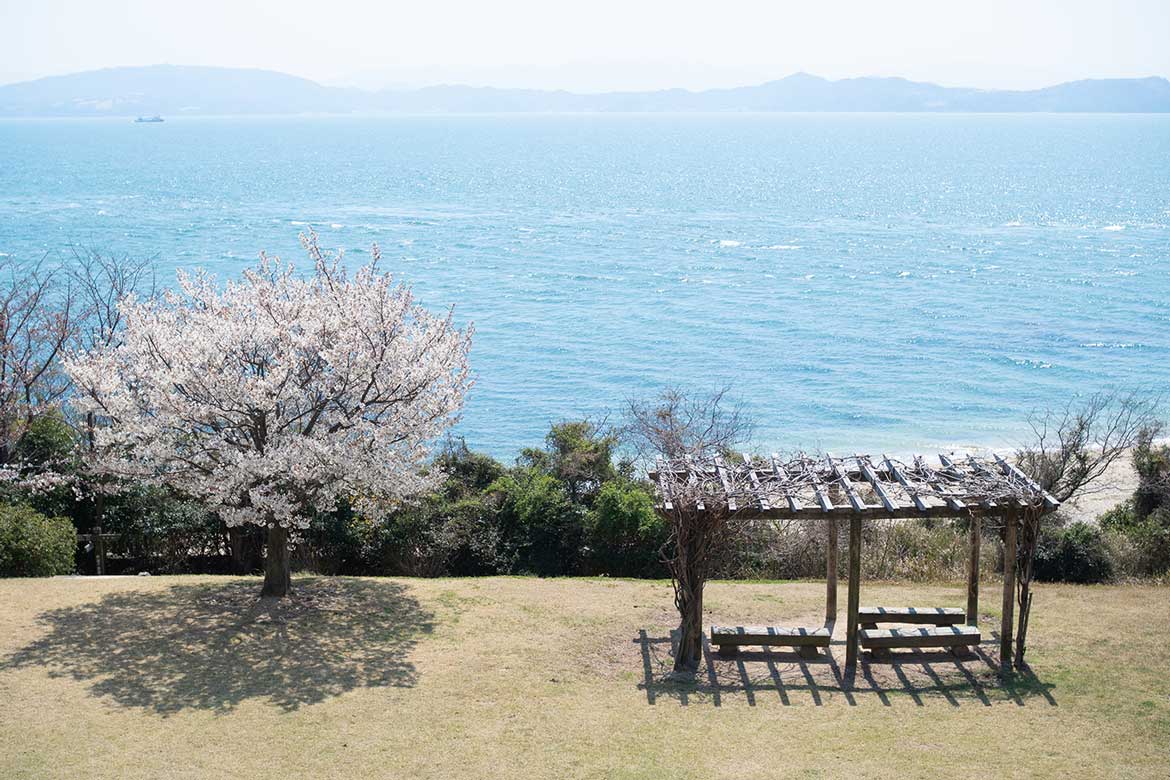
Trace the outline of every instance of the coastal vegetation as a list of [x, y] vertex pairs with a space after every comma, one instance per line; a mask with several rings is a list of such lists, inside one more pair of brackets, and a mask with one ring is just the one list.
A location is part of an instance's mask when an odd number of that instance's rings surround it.
[[[328, 303], [328, 285], [342, 283], [339, 269], [309, 240], [317, 277], [294, 284], [286, 269], [270, 264], [223, 294], [206, 278], [187, 279], [185, 291], [159, 298], [148, 264], [84, 252], [65, 271], [7, 264], [3, 310], [4, 383], [0, 388], [0, 448], [4, 501], [15, 509], [4, 543], [10, 560], [40, 553], [28, 545], [54, 517], [65, 517], [83, 537], [73, 566], [65, 566], [56, 552], [13, 573], [78, 571], [248, 573], [265, 570], [274, 529], [289, 535], [277, 577], [281, 583], [295, 570], [328, 574], [438, 576], [509, 574], [662, 577], [669, 572], [671, 544], [679, 535], [655, 509], [651, 488], [635, 465], [661, 453], [698, 449], [730, 452], [750, 438], [752, 417], [720, 394], [690, 395], [678, 390], [630, 402], [620, 422], [572, 420], [553, 423], [542, 445], [525, 448], [510, 465], [471, 449], [462, 439], [447, 437], [431, 458], [418, 445], [439, 433], [458, 407], [467, 382], [466, 335], [413, 307], [406, 290], [363, 270], [352, 284], [368, 283], [374, 300], [394, 302], [398, 314], [429, 325], [448, 348], [433, 370], [412, 374], [422, 388], [444, 383], [418, 418], [408, 458], [359, 464], [342, 443], [314, 443], [313, 478], [296, 485], [297, 507], [267, 506], [294, 487], [280, 475], [299, 473], [294, 459], [276, 462], [269, 440], [248, 461], [272, 472], [250, 478], [273, 492], [248, 494], [264, 511], [233, 505], [242, 473], [213, 458], [195, 468], [182, 460], [196, 441], [214, 440], [215, 427], [183, 427], [181, 415], [161, 426], [141, 388], [157, 386], [153, 403], [191, 397], [195, 376], [208, 387], [217, 358], [230, 342], [215, 333], [237, 333], [233, 348], [276, 354], [298, 316], [283, 311], [266, 336], [224, 314], [234, 306], [241, 321], [257, 322], [259, 300], [305, 304], [316, 313]], [[1061, 501], [1107, 482], [1110, 467], [1132, 458], [1140, 480], [1135, 496], [1088, 525], [1057, 514], [1022, 533], [1021, 580], [1024, 598], [1031, 579], [1097, 582], [1164, 577], [1170, 566], [1170, 454], [1158, 438], [1157, 399], [1149, 394], [1097, 394], [1033, 419], [1033, 444], [1019, 452], [1020, 464]], [[959, 578], [966, 563], [963, 519], [866, 523], [862, 572], [867, 579], [928, 581]], [[814, 524], [774, 523], [727, 535], [712, 558], [710, 577], [782, 580], [823, 576], [824, 529]], [[984, 567], [1002, 566], [996, 529], [985, 529]], [[201, 402], [213, 406], [238, 391], [233, 378], [222, 375], [218, 393], [206, 393]], [[276, 405], [290, 409], [316, 392], [311, 382], [290, 390]], [[167, 360], [188, 378], [171, 382], [151, 361]], [[233, 427], [257, 442], [248, 412]], [[351, 471], [381, 474], [376, 484], [353, 482]], [[171, 349], [159, 350], [162, 323], [171, 325]], [[125, 406], [112, 415], [108, 403], [118, 392]], [[327, 348], [320, 342], [298, 346], [305, 355]], [[402, 416], [395, 418], [393, 438], [407, 430]], [[205, 334], [203, 341], [185, 338], [197, 324]]]
[[41, 577], [71, 573], [74, 569], [76, 538], [74, 527], [67, 518], [46, 516], [25, 505], [0, 506], [0, 577]]

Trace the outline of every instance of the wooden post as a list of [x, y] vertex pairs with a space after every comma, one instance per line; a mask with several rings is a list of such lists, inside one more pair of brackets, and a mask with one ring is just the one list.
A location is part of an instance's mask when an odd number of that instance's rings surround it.
[[828, 540], [826, 558], [826, 626], [835, 623], [837, 612], [838, 566], [838, 528], [835, 516], [830, 516], [827, 521], [828, 531]]
[[980, 569], [981, 521], [979, 516], [973, 515], [970, 519], [970, 531], [966, 624], [970, 626], [978, 626]]
[[105, 545], [102, 535], [102, 522], [104, 518], [104, 492], [99, 489], [94, 504], [94, 516], [93, 539], [95, 558], [95, 571], [97, 575], [106, 575], [106, 554]]
[[1000, 672], [1007, 675], [1012, 669], [1012, 655], [1015, 594], [1015, 587], [1017, 512], [1014, 507], [1007, 509], [1005, 517], [1003, 595], [1003, 600], [1000, 639]]
[[858, 628], [860, 597], [861, 545], [861, 515], [854, 514], [850, 519], [849, 568], [848, 576], [849, 580], [846, 664], [846, 676], [855, 674], [858, 655]]
[[106, 568], [106, 555], [102, 529], [100, 524], [94, 527], [92, 536], [94, 548], [95, 560], [95, 571], [97, 575], [104, 575]]

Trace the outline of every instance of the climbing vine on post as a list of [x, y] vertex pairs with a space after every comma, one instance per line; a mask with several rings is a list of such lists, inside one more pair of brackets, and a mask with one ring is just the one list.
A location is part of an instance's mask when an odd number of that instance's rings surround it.
[[[625, 432], [645, 462], [652, 462], [662, 501], [658, 510], [671, 530], [661, 556], [671, 575], [680, 622], [673, 670], [682, 675], [696, 672], [702, 660], [704, 585], [717, 570], [731, 548], [736, 529], [735, 470], [723, 469], [721, 458], [749, 437], [754, 424], [740, 405], [729, 400], [724, 389], [705, 396], [689, 395], [678, 389], [669, 389], [650, 402], [630, 402], [628, 410], [629, 423]], [[661, 464], [671, 464], [668, 471]], [[722, 474], [723, 480], [712, 478]]]

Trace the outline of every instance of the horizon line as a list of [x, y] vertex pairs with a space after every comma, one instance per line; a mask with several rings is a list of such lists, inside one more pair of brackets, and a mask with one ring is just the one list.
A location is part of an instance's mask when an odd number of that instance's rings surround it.
[[1158, 80], [1170, 82], [1170, 77], [1158, 74], [1139, 76], [1088, 76], [1056, 82], [1034, 88], [982, 87], [943, 84], [896, 75], [866, 75], [832, 78], [801, 70], [767, 80], [730, 86], [695, 88], [678, 86], [641, 89], [617, 88], [594, 91], [583, 91], [559, 87], [541, 87], [478, 85], [456, 81], [444, 81], [413, 86], [372, 88], [337, 84], [294, 74], [274, 68], [218, 65], [197, 65], [157, 62], [143, 65], [117, 65], [39, 76], [0, 84], [0, 89], [51, 80], [112, 71], [145, 70], [163, 68], [198, 70], [241, 71], [274, 74], [311, 83], [322, 88], [351, 91], [370, 94], [415, 92], [429, 89], [452, 88], [559, 93], [582, 96], [594, 96], [620, 94], [647, 94], [663, 92], [682, 92], [696, 94], [757, 87], [802, 77], [829, 83], [856, 81], [898, 81], [950, 89], [990, 93], [1029, 93], [1082, 82], [1136, 81]]

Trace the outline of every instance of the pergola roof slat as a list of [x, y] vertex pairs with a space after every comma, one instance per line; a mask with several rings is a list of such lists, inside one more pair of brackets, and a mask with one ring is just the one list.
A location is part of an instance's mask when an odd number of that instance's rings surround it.
[[825, 486], [814, 466], [810, 471], [814, 487], [815, 497], [823, 512], [831, 512], [835, 509], [834, 505], [826, 493]]
[[[699, 497], [696, 502], [696, 509], [699, 511], [706, 511], [705, 503], [701, 497], [701, 482], [697, 488], [695, 483], [698, 483], [697, 476], [694, 468], [694, 464], [688, 462], [686, 471], [687, 477], [687, 485], [698, 492]], [[668, 472], [673, 475], [673, 469]]]
[[[997, 476], [994, 472], [984, 466], [976, 460], [973, 456], [969, 455], [967, 458], [967, 462], [975, 472], [987, 477], [994, 478]], [[1022, 507], [1027, 506], [1026, 502], [1020, 499], [1016, 500], [1017, 505]]]
[[892, 499], [875, 472], [871, 464], [866, 456], [857, 455], [856, 458], [861, 472], [872, 487], [888, 511], [895, 512], [898, 508], [898, 504]]
[[734, 496], [735, 493], [727, 476], [725, 467], [723, 460], [720, 456], [715, 456], [714, 461], [715, 471], [722, 485], [727, 501], [729, 511], [734, 512], [738, 511], [738, 506]]
[[831, 471], [844, 489], [849, 500], [855, 511], [864, 511], [866, 508], [866, 504], [855, 490], [844, 469], [842, 469], [840, 463], [830, 453], [826, 453], [826, 458]]
[[1059, 507], [1060, 502], [1033, 480], [1025, 474], [1017, 467], [1004, 459], [999, 454], [993, 454], [994, 458], [1005, 474], [1009, 474], [1041, 494], [1044, 500], [1050, 508], [1055, 509]]
[[[670, 487], [670, 482], [656, 479], [660, 491], [662, 495], [664, 509], [669, 512], [673, 510], [673, 504], [671, 500]], [[656, 461], [657, 474], [661, 474], [665, 468], [664, 460], [661, 456], [657, 456]]]
[[751, 483], [761, 510], [766, 511], [770, 510], [770, 503], [767, 498], [755, 469], [753, 462], [748, 455], [744, 454], [743, 456], [749, 479]]
[[793, 492], [788, 484], [790, 478], [787, 470], [780, 465], [778, 453], [772, 453], [771, 460], [773, 471], [778, 480], [783, 480], [781, 488], [791, 511], [795, 513], [803, 510], [803, 506]]
[[[961, 464], [952, 456], [942, 455], [932, 467], [921, 455], [914, 455], [912, 466], [884, 455], [877, 461], [864, 453], [841, 459], [828, 454], [817, 458], [802, 454], [783, 460], [776, 455], [762, 461], [748, 457], [729, 463], [720, 458], [700, 459], [657, 459], [650, 476], [657, 484], [659, 511], [724, 511], [745, 516], [776, 519], [822, 516], [878, 518], [953, 517], [957, 515], [997, 515], [1018, 503], [1049, 513], [1060, 504], [1015, 466], [1000, 457], [966, 457]], [[835, 503], [828, 497], [829, 488], [840, 488], [848, 498], [848, 504]], [[866, 503], [871, 491], [878, 503]], [[810, 506], [819, 506], [820, 511], [808, 512]]]
[[888, 471], [895, 479], [898, 483], [902, 485], [910, 496], [916, 508], [920, 511], [927, 511], [929, 507], [923, 499], [889, 457], [883, 454], [883, 460]]
[[923, 472], [925, 482], [930, 489], [935, 492], [935, 496], [946, 506], [957, 512], [968, 511], [968, 506], [960, 499], [955, 497], [949, 490], [945, 490], [934, 471], [921, 455], [914, 455], [914, 467]]
[[[943, 471], [949, 475], [959, 480], [963, 480], [967, 478], [967, 473], [954, 461], [944, 453], [939, 453], [938, 457], [940, 462], [943, 466]], [[990, 508], [994, 508], [997, 504], [992, 498], [979, 502]]]

